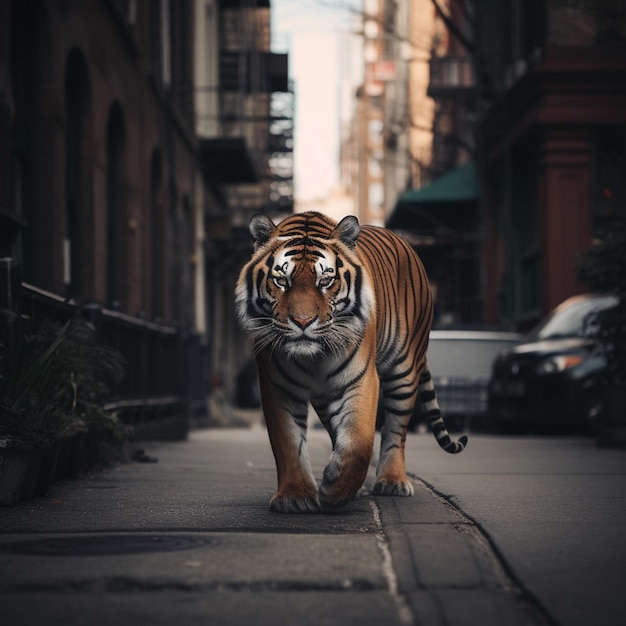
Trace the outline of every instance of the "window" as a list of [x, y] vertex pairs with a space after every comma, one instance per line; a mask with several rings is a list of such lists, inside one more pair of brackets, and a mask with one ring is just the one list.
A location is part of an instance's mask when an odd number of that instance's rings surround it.
[[[39, 147], [38, 124], [34, 123], [38, 115], [40, 80], [40, 39], [32, 36], [32, 29], [37, 17], [37, 9], [33, 3], [14, 0], [10, 10], [11, 21], [10, 30], [10, 59], [11, 89], [13, 94], [14, 114], [11, 132], [11, 182], [13, 201], [13, 214], [33, 225], [37, 224], [37, 214], [40, 204], [38, 195], [39, 186], [35, 184], [36, 168]], [[21, 258], [24, 280], [36, 284], [40, 283], [41, 257], [35, 225], [23, 231], [17, 243], [17, 252]]]
[[115, 310], [121, 308], [122, 294], [122, 281], [124, 256], [123, 226], [125, 213], [123, 188], [124, 176], [125, 127], [123, 114], [120, 104], [114, 103], [110, 110], [107, 128], [107, 149], [106, 196], [107, 218], [107, 243], [106, 247], [107, 259], [107, 305]]
[[601, 235], [603, 231], [610, 229], [616, 220], [626, 219], [626, 179], [624, 175], [626, 171], [626, 127], [609, 126], [598, 129], [595, 138], [593, 156], [592, 189], [592, 199], [594, 211], [594, 229], [596, 235]]
[[164, 318], [163, 300], [164, 262], [163, 214], [162, 201], [162, 163], [160, 151], [156, 149], [152, 153], [150, 172], [150, 203], [149, 207], [150, 213], [149, 219], [150, 229], [150, 252], [146, 260], [150, 275], [150, 290], [149, 299], [151, 316], [156, 321], [160, 321]]
[[81, 271], [84, 259], [81, 248], [82, 236], [82, 216], [84, 212], [84, 191], [85, 177], [83, 173], [85, 165], [82, 148], [89, 118], [89, 84], [86, 64], [83, 55], [77, 48], [69, 53], [66, 70], [65, 89], [66, 123], [65, 164], [66, 216], [65, 236], [63, 243], [64, 279], [67, 297], [73, 297], [80, 294], [82, 286]]

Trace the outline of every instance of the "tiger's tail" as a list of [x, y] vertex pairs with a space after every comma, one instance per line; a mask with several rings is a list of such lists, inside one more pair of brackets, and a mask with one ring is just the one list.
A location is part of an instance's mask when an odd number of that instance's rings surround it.
[[418, 395], [428, 422], [438, 443], [443, 450], [451, 454], [456, 454], [462, 452], [466, 447], [468, 440], [466, 435], [461, 436], [457, 441], [453, 441], [450, 436], [440, 411], [431, 374], [426, 363], [421, 373], [418, 385]]

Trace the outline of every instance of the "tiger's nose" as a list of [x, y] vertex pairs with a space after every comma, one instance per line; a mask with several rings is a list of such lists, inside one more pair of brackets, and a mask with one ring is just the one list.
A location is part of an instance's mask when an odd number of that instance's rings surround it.
[[304, 330], [312, 324], [317, 318], [316, 316], [290, 316], [290, 318], [300, 329]]

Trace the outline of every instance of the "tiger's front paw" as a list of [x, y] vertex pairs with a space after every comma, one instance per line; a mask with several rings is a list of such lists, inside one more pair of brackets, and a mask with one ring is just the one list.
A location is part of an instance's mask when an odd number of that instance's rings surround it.
[[341, 472], [339, 462], [335, 459], [331, 459], [324, 472], [323, 479], [319, 489], [319, 499], [324, 510], [331, 510], [343, 506], [355, 497], [363, 482], [355, 479], [351, 476]]
[[406, 497], [414, 495], [414, 489], [412, 484], [407, 480], [389, 480], [381, 478], [375, 482], [373, 489], [373, 493], [377, 495], [403, 496]]
[[319, 499], [323, 510], [332, 510], [343, 506], [353, 499], [354, 499], [359, 489], [333, 489], [332, 486], [322, 483], [319, 492]]
[[270, 501], [270, 508], [273, 512], [284, 513], [318, 513], [322, 509], [317, 494], [284, 494], [276, 493]]

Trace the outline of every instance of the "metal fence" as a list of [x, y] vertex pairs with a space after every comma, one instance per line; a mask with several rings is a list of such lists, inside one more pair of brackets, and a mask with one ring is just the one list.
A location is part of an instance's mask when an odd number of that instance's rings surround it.
[[173, 439], [184, 438], [188, 432], [191, 417], [206, 411], [207, 359], [207, 347], [198, 335], [191, 334], [185, 335], [176, 327], [156, 323], [104, 308], [96, 304], [79, 306], [56, 295], [19, 281], [15, 264], [8, 259], [0, 259], [0, 308], [4, 312], [0, 340], [9, 347], [17, 333], [26, 333], [37, 330], [45, 319], [62, 323], [75, 315], [81, 315], [94, 325], [98, 339], [103, 343], [118, 350], [126, 361], [126, 375], [113, 391], [106, 408], [117, 411], [125, 423], [133, 426], [135, 439], [162, 438]]

